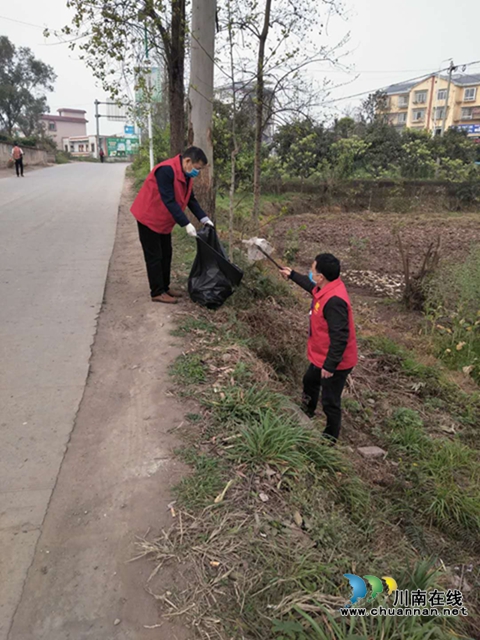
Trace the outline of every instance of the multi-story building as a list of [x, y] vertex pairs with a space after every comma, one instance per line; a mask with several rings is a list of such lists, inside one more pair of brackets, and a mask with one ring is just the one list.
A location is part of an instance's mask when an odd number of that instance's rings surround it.
[[72, 137], [86, 137], [87, 133], [86, 126], [88, 122], [85, 117], [86, 111], [82, 110], [62, 108], [64, 109], [58, 109], [58, 116], [47, 114], [42, 115], [40, 119], [47, 135], [53, 138], [58, 149], [64, 149], [69, 152], [67, 145], [64, 146], [64, 139]]
[[453, 74], [447, 104], [448, 76], [434, 74], [421, 80], [393, 85], [387, 88], [385, 110], [391, 123], [398, 128], [426, 129], [434, 134], [441, 133], [444, 119], [446, 114], [445, 128], [457, 128], [466, 130], [469, 137], [474, 138], [480, 138], [480, 74]]

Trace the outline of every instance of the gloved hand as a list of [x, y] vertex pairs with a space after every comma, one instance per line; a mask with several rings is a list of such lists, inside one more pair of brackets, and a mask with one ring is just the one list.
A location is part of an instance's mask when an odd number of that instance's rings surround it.
[[197, 233], [195, 228], [193, 224], [189, 223], [185, 228], [186, 231], [188, 235], [192, 237], [196, 237]]
[[208, 216], [206, 216], [200, 220], [201, 223], [209, 226], [214, 227], [214, 224]]

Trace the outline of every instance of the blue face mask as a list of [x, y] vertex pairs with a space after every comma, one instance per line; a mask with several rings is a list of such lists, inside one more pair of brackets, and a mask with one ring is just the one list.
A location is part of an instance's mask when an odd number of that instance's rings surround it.
[[314, 285], [317, 285], [317, 283], [314, 278], [313, 275], [313, 273], [311, 269], [309, 273], [309, 278]]
[[189, 172], [184, 173], [187, 177], [194, 178], [198, 176], [200, 172], [199, 171], [198, 169], [194, 168]]

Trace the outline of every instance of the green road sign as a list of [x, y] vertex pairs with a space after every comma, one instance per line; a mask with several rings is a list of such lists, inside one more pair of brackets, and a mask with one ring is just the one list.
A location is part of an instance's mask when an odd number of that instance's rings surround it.
[[126, 157], [126, 156], [138, 154], [139, 148], [139, 142], [137, 137], [122, 138], [118, 137], [107, 137], [107, 149], [109, 157]]

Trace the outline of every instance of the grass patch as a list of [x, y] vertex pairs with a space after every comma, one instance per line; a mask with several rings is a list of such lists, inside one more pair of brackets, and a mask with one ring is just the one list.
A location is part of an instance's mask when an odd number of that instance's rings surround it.
[[281, 470], [282, 474], [290, 473], [297, 474], [312, 464], [317, 470], [327, 469], [333, 471], [343, 468], [340, 454], [314, 432], [299, 425], [298, 421], [293, 418], [272, 409], [258, 411], [251, 416], [253, 422], [241, 431], [241, 436], [235, 443], [230, 455], [235, 462], [240, 464], [245, 463], [254, 467], [268, 465]]
[[235, 429], [250, 423], [256, 419], [261, 413], [269, 410], [285, 408], [288, 399], [281, 395], [264, 386], [258, 386], [254, 385], [247, 388], [237, 386], [225, 388], [222, 392], [204, 400], [205, 404], [213, 411], [214, 418], [218, 424]]
[[182, 337], [192, 334], [205, 333], [210, 334], [215, 333], [217, 329], [213, 323], [204, 318], [196, 318], [189, 316], [182, 320], [178, 327], [171, 332], [173, 336]]
[[388, 422], [390, 430], [385, 436], [390, 450], [401, 457], [405, 478], [410, 487], [408, 492], [411, 499], [415, 502], [425, 519], [441, 529], [461, 537], [468, 536], [469, 532], [480, 535], [480, 491], [479, 487], [480, 467], [477, 453], [457, 440], [437, 439], [430, 438], [424, 428], [423, 421], [417, 412], [407, 408], [398, 408]]
[[[201, 385], [202, 412], [187, 415], [196, 446], [183, 451], [182, 457], [194, 470], [177, 488], [179, 518], [150, 552], [160, 563], [175, 556], [189, 570], [187, 589], [172, 596], [175, 608], [166, 607], [171, 614], [184, 609], [202, 637], [298, 640], [355, 638], [365, 640], [444, 640], [465, 634], [468, 620], [409, 618], [343, 619], [338, 611], [348, 600], [350, 590], [342, 574], [394, 575], [401, 589], [431, 589], [439, 580], [450, 585], [452, 568], [423, 559], [435, 550], [446, 562], [445, 548], [452, 563], [476, 562], [471, 542], [478, 538], [479, 475], [477, 453], [459, 439], [431, 437], [432, 415], [454, 413], [468, 424], [473, 438], [477, 404], [444, 378], [442, 370], [420, 364], [411, 352], [382, 337], [361, 341], [361, 351], [365, 359], [344, 402], [345, 421], [356, 427], [363, 442], [377, 439], [389, 452], [385, 460], [365, 461], [351, 447], [327, 447], [314, 420], [307, 428], [292, 407], [290, 389], [298, 394], [300, 374], [303, 370], [307, 305], [298, 300], [291, 287], [271, 275], [265, 267], [247, 267], [245, 283], [218, 313], [200, 313], [181, 322], [177, 335], [200, 334], [201, 349], [210, 346], [207, 366], [199, 353], [189, 353], [179, 358], [172, 371], [183, 384]], [[178, 250], [191, 248], [181, 229], [175, 267], [182, 272], [191, 258]], [[205, 384], [215, 371], [215, 387]]]
[[225, 471], [222, 467], [221, 462], [217, 459], [206, 455], [200, 454], [194, 449], [185, 449], [178, 452], [182, 460], [193, 467], [193, 474], [183, 479], [175, 488], [175, 493], [177, 498], [181, 503], [183, 508], [189, 511], [195, 511], [201, 509], [214, 502], [215, 497], [219, 494], [225, 483], [224, 479], [225, 475]]
[[177, 358], [172, 368], [172, 373], [179, 378], [182, 383], [189, 385], [204, 383], [206, 380], [206, 366], [200, 355], [195, 353], [190, 353], [188, 354], [183, 354]]
[[437, 349], [436, 355], [451, 369], [462, 369], [478, 383], [480, 383], [480, 245], [476, 245], [462, 264], [446, 264], [430, 279], [427, 298], [427, 314]]

